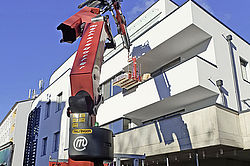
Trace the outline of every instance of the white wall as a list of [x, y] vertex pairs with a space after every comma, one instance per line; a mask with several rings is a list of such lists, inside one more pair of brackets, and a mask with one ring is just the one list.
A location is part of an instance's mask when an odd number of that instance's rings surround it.
[[31, 109], [32, 100], [24, 102], [18, 104], [16, 108], [17, 108], [15, 124], [14, 137], [13, 141], [14, 145], [14, 152], [12, 161], [12, 165], [15, 166], [22, 166], [23, 164], [25, 147], [26, 139], [27, 126], [29, 113], [30, 113]]
[[[240, 67], [239, 56], [250, 62], [250, 56], [248, 56], [250, 49], [249, 44], [244, 41], [233, 32], [211, 16], [198, 7], [198, 6], [190, 1], [188, 5], [191, 5], [193, 21], [195, 25], [199, 27], [204, 30], [212, 36], [212, 40], [214, 44], [214, 48], [216, 60], [216, 64], [219, 70], [217, 74], [211, 74], [211, 78], [214, 82], [219, 79], [222, 79], [224, 82], [224, 88], [229, 92], [228, 101], [229, 107], [238, 111], [237, 106], [235, 92], [235, 87], [233, 83], [233, 72], [231, 67], [231, 63], [229, 49], [227, 41], [224, 37], [231, 34], [233, 38], [232, 42], [236, 48], [234, 51], [234, 55], [239, 86], [239, 88], [241, 101], [242, 100], [250, 98], [250, 83], [243, 80]], [[243, 110], [249, 109], [246, 104], [241, 103], [243, 107]]]
[[[68, 154], [67, 150], [68, 146], [68, 140], [69, 120], [66, 114], [68, 106], [69, 108], [68, 102], [69, 96], [71, 96], [70, 82], [69, 75], [70, 77], [72, 59], [75, 56], [72, 56], [67, 63], [60, 67], [57, 71], [62, 71], [60, 76], [58, 72], [57, 74], [52, 76], [55, 78], [56, 77], [58, 78], [41, 94], [35, 99], [32, 105], [32, 110], [36, 107], [41, 107], [40, 122], [39, 128], [38, 141], [37, 156], [36, 163], [40, 165], [48, 164], [50, 155], [53, 159], [61, 158], [59, 159], [68, 159]], [[60, 136], [59, 151], [55, 153], [52, 152], [53, 140], [54, 133], [60, 131]], [[48, 137], [47, 153], [45, 156], [41, 156], [42, 139], [45, 137]], [[63, 109], [57, 112], [57, 95], [62, 93], [62, 99]], [[44, 120], [44, 116], [46, 108], [46, 103], [51, 100], [50, 117]]]
[[[182, 61], [197, 55], [206, 60], [197, 62], [197, 69], [192, 72], [193, 65], [180, 72], [176, 72], [171, 76], [170, 72], [176, 70], [170, 70], [168, 76], [171, 87], [172, 95], [185, 92], [185, 87], [194, 80], [187, 78], [198, 72], [198, 84], [210, 90], [215, 93], [220, 94], [220, 92], [216, 84], [217, 80], [222, 79], [224, 83], [226, 106], [235, 110], [237, 110], [237, 103], [233, 81], [231, 64], [228, 44], [222, 35], [231, 34], [233, 35], [233, 43], [237, 46], [237, 50], [234, 50], [236, 56], [235, 59], [241, 97], [242, 100], [250, 98], [250, 84], [242, 79], [239, 60], [239, 56], [250, 62], [249, 55], [247, 58], [247, 53], [250, 49], [249, 45], [226, 27], [213, 18], [191, 1], [189, 1], [154, 27], [146, 32], [132, 43], [132, 47], [135, 46], [142, 45], [147, 41], [148, 41], [152, 50], [165, 41], [170, 40], [175, 35], [183, 31], [191, 25], [195, 25], [211, 37], [176, 56], [182, 57]], [[123, 116], [127, 113], [148, 105], [157, 101], [156, 96], [156, 89], [154, 84], [147, 87], [150, 91], [150, 94], [146, 94], [146, 89], [142, 90], [144, 86], [149, 85], [149, 80], [146, 84], [139, 85], [135, 92], [125, 96], [119, 94], [106, 100], [99, 110], [99, 113], [97, 119], [102, 124]], [[122, 70], [128, 64], [126, 60], [127, 60], [126, 50], [122, 50], [111, 59], [105, 62], [102, 68], [101, 82], [104, 82], [109, 79]], [[220, 95], [217, 100], [217, 103], [223, 104]], [[243, 107], [243, 110], [248, 109], [247, 105], [242, 103]], [[211, 63], [212, 67], [207, 67], [207, 63]], [[177, 65], [176, 71], [181, 67]], [[179, 46], [181, 50], [182, 45]]]
[[12, 114], [13, 110], [11, 110], [11, 113], [7, 115], [6, 120], [5, 118], [0, 127], [0, 145], [2, 145], [8, 143], [10, 140], [10, 131], [12, 124]]

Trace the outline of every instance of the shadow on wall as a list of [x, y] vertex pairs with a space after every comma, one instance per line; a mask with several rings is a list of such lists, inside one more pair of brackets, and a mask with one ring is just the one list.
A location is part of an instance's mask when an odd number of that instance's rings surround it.
[[173, 135], [174, 133], [177, 138], [178, 144], [179, 144], [180, 150], [185, 150], [192, 149], [192, 146], [189, 133], [187, 126], [184, 122], [180, 114], [166, 119], [159, 120], [159, 124], [160, 128], [159, 128], [157, 123], [155, 123], [155, 125], [158, 135], [160, 142], [162, 142], [162, 139], [161, 134], [162, 134], [165, 145], [168, 145], [174, 142], [174, 138]]
[[228, 106], [228, 102], [227, 98], [229, 97], [229, 92], [224, 88], [223, 84], [220, 86], [215, 85], [218, 84], [214, 82], [209, 78], [208, 80], [216, 87], [219, 89], [221, 98], [222, 105], [226, 106], [227, 108]]
[[[170, 90], [170, 86], [169, 82], [165, 73], [163, 72], [164, 73], [160, 73], [158, 76], [154, 77], [154, 81], [159, 95], [160, 100], [164, 100], [163, 99], [168, 97], [171, 96]], [[140, 57], [147, 53], [147, 52], [151, 50], [151, 48], [148, 40], [144, 44], [133, 47], [131, 54], [133, 58], [134, 57], [138, 58]], [[124, 96], [125, 95], [129, 94], [135, 91], [135, 89], [131, 89], [133, 90], [123, 92]]]
[[149, 44], [149, 41], [146, 41], [144, 44], [133, 47], [131, 54], [133, 58], [134, 57], [139, 58], [140, 57], [147, 53], [147, 52], [151, 50], [151, 48]]
[[169, 83], [167, 76], [165, 72], [164, 72], [159, 75], [155, 77], [154, 76], [154, 81], [157, 89], [160, 100], [164, 100], [163, 99], [168, 97], [171, 96], [171, 85]]
[[229, 95], [228, 91], [222, 86], [220, 89], [222, 97], [222, 99], [224, 106], [228, 107], [228, 103], [227, 98]]
[[236, 94], [236, 98], [238, 101], [238, 111], [242, 111], [242, 106], [240, 100], [240, 95], [239, 84], [237, 74], [237, 72], [235, 58], [236, 57], [234, 53], [236, 50], [237, 52], [237, 48], [233, 42], [231, 40], [230, 45], [230, 50], [231, 54], [230, 56], [233, 69], [233, 76], [235, 87]]
[[[151, 48], [149, 44], [149, 43], [148, 39], [145, 43], [137, 46], [134, 46], [132, 49], [131, 56], [134, 57], [138, 58], [142, 56], [147, 53], [147, 52], [151, 50]], [[128, 90], [124, 89], [122, 91], [123, 95], [125, 96], [130, 94], [134, 92], [135, 92], [137, 87], [135, 87], [133, 88]]]
[[[57, 158], [58, 147], [54, 147], [59, 145], [59, 141], [58, 144], [53, 143], [55, 142], [54, 134], [59, 131], [60, 131], [61, 119], [62, 114], [66, 103], [64, 102], [59, 103], [55, 102], [49, 102], [39, 102], [35, 108], [35, 109], [30, 112], [28, 122], [27, 128], [26, 141], [24, 159], [24, 165], [31, 165], [35, 163], [37, 164], [35, 165], [49, 165], [49, 156], [50, 156], [55, 159]], [[47, 137], [47, 141], [45, 147], [43, 141], [43, 140], [46, 136]]]

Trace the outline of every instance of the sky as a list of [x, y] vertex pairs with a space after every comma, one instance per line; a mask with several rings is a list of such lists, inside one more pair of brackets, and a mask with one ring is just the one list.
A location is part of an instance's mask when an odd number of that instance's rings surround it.
[[[0, 7], [0, 81], [0, 122], [15, 103], [15, 102], [28, 99], [28, 89], [36, 89], [38, 92], [38, 83], [41, 78], [45, 81], [45, 87], [48, 87], [49, 78], [52, 73], [77, 50], [79, 42], [71, 44], [66, 43], [60, 44], [61, 32], [56, 30], [56, 27], [62, 22], [78, 11], [77, 5], [83, 2], [82, 0], [22, 0], [0, 0]], [[217, 18], [241, 36], [250, 43], [250, 14], [249, 10], [250, 0], [195, 0], [202, 6]], [[122, 5], [122, 10], [129, 24], [132, 21], [157, 0], [123, 0]], [[173, 0], [179, 5], [183, 4], [187, 0]], [[112, 26], [114, 33], [115, 28]], [[112, 20], [111, 24], [115, 24]]]

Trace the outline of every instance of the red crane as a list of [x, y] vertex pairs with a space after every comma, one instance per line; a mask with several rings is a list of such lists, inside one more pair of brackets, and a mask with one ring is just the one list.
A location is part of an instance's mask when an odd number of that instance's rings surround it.
[[76, 39], [80, 37], [82, 38], [80, 42], [70, 75], [71, 89], [71, 96], [69, 99], [69, 106], [67, 114], [70, 118], [69, 143], [69, 157], [68, 162], [64, 162], [60, 163], [56, 162], [50, 162], [50, 166], [58, 164], [72, 166], [76, 165], [79, 166], [95, 165], [96, 166], [103, 165], [103, 161], [108, 160], [113, 160], [113, 133], [109, 130], [100, 128], [95, 125], [98, 106], [104, 101], [100, 91], [99, 83], [102, 63], [103, 63], [103, 56], [105, 49], [113, 48], [117, 47], [110, 28], [109, 17], [102, 15], [109, 10], [114, 17], [118, 32], [122, 36], [123, 44], [126, 49], [130, 50], [130, 42], [126, 27], [126, 22], [121, 10], [120, 0], [88, 0], [80, 5], [77, 7], [82, 9], [57, 27], [57, 29], [62, 31], [63, 37], [60, 42], [64, 42], [73, 43]]

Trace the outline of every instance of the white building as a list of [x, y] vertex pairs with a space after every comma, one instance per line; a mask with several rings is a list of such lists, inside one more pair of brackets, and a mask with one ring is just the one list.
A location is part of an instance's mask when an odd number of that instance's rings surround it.
[[[14, 105], [2, 121], [0, 125], [0, 146], [6, 144], [10, 142], [12, 142], [14, 146], [14, 154], [10, 153], [11, 156], [10, 156], [6, 158], [5, 154], [9, 153], [8, 151], [1, 153], [0, 158], [5, 160], [12, 159], [12, 165], [16, 166], [20, 163], [21, 166], [24, 157], [25, 141], [26, 132], [27, 128], [28, 116], [30, 112], [31, 108], [31, 104], [33, 100], [22, 100], [24, 101], [19, 101], [14, 104]], [[5, 149], [0, 149], [3, 150]]]
[[[125, 117], [125, 123], [120, 123], [120, 125], [126, 124], [128, 120], [138, 128], [117, 132], [115, 139], [115, 152], [129, 154], [146, 154], [147, 158], [145, 162], [150, 165], [154, 162], [165, 163], [167, 155], [170, 163], [178, 165], [178, 161], [185, 161], [187, 165], [192, 163], [196, 153], [208, 164], [224, 164], [231, 161], [237, 165], [249, 164], [249, 136], [248, 120], [250, 115], [249, 110], [250, 87], [249, 80], [250, 76], [249, 72], [250, 50], [249, 43], [243, 39], [193, 1], [188, 1], [179, 8], [169, 1], [160, 0], [145, 12], [128, 27], [133, 44], [132, 55], [141, 57], [136, 61], [142, 65], [142, 73], [151, 73], [153, 78], [141, 84], [133, 90], [123, 93], [117, 93], [112, 86], [112, 79], [120, 72], [127, 69], [126, 50], [117, 49], [106, 54], [101, 77], [104, 89], [106, 100], [100, 108], [97, 119], [101, 125], [111, 128]], [[119, 127], [127, 129], [132, 125]], [[225, 39], [230, 35], [232, 36], [232, 40]], [[138, 28], [132, 33], [134, 27]]]
[[[250, 59], [249, 55], [250, 51], [249, 43], [226, 26], [193, 1], [188, 1], [180, 7], [169, 0], [159, 0], [128, 26], [128, 30], [132, 43], [132, 55], [138, 57], [137, 63], [141, 65], [141, 73], [151, 73], [152, 78], [142, 83], [133, 89], [126, 91], [112, 85], [113, 79], [122, 72], [128, 70], [127, 53], [122, 47], [120, 36], [115, 37], [118, 46], [116, 50], [110, 50], [105, 53], [101, 77], [101, 85], [105, 100], [98, 110], [97, 120], [102, 127], [109, 128], [115, 133], [115, 153], [146, 155], [145, 165], [164, 165], [168, 161], [171, 166], [180, 164], [191, 165], [196, 162], [195, 157], [204, 165], [227, 165], [228, 161], [232, 165], [249, 165], [250, 161], [250, 121], [250, 76], [249, 65]], [[48, 165], [48, 157], [63, 159], [67, 159], [69, 120], [66, 115], [70, 93], [70, 85], [69, 76], [75, 55], [74, 53], [68, 60], [53, 73], [50, 79], [50, 86], [33, 102], [32, 107], [33, 113], [37, 112], [36, 117], [39, 121], [35, 128], [40, 128], [31, 140], [36, 142], [33, 150], [37, 153], [32, 160], [27, 160], [26, 164], [36, 161], [37, 165]], [[123, 164], [130, 164], [130, 161], [122, 161]]]

